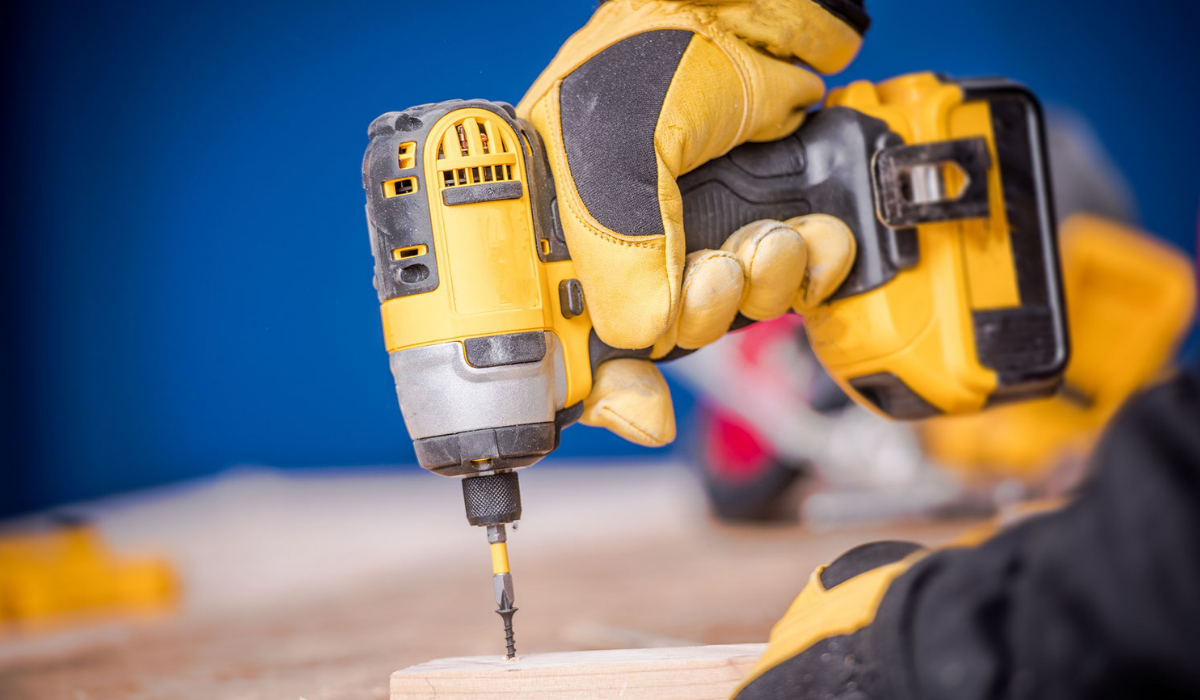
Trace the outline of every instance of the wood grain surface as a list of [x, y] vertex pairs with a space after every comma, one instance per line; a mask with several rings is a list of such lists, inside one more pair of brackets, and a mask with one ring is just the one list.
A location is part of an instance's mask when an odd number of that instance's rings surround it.
[[424, 663], [393, 673], [391, 677], [391, 700], [480, 700], [486, 698], [504, 700], [725, 700], [746, 675], [766, 647], [763, 643], [645, 649], [628, 649], [535, 654], [510, 660], [495, 656], [446, 658]]

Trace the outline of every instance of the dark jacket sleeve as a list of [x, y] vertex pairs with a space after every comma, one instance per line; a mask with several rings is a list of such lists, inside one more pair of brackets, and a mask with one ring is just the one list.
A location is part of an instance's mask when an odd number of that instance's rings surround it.
[[1012, 527], [977, 548], [944, 550], [922, 561], [889, 588], [871, 630], [881, 665], [885, 697], [978, 700], [1007, 698], [1200, 697], [1200, 384], [1194, 374], [1184, 374], [1131, 400], [1111, 423], [1095, 452], [1093, 473], [1071, 505]]

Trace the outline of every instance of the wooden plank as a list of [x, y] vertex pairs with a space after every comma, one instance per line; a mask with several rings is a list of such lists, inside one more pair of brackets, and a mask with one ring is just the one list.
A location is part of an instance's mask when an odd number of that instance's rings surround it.
[[390, 700], [480, 700], [484, 699], [543, 700], [726, 700], [764, 651], [765, 644], [738, 644], [733, 645], [571, 652], [534, 654], [507, 661], [499, 656], [447, 658], [421, 664], [392, 673], [390, 686]]

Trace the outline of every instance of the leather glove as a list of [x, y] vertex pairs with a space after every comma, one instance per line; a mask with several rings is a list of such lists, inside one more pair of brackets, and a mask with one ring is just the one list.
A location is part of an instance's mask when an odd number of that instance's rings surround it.
[[871, 626], [884, 596], [892, 582], [928, 553], [918, 545], [906, 542], [884, 541], [862, 545], [848, 551], [833, 562], [814, 571], [806, 586], [771, 632], [766, 651], [733, 696], [735, 700], [789, 700], [793, 698], [840, 698], [862, 700], [879, 697], [880, 665]]
[[[832, 72], [842, 69], [857, 52], [867, 20], [858, 0], [612, 0], [602, 5], [585, 27], [570, 38], [517, 106], [519, 116], [530, 121], [542, 136], [556, 184], [559, 216], [598, 337], [609, 345], [627, 349], [652, 348], [651, 358], [662, 358], [675, 348], [696, 349], [722, 336], [739, 311], [754, 320], [770, 319], [791, 309], [808, 310], [838, 288], [853, 263], [854, 239], [842, 221], [823, 215], [753, 223], [734, 233], [721, 249], [686, 253], [677, 177], [747, 141], [770, 141], [788, 135], [800, 125], [805, 109], [822, 98], [824, 83], [813, 71]], [[581, 422], [607, 428], [634, 442], [655, 447], [672, 441], [676, 431], [667, 385], [656, 367], [644, 359], [607, 361], [598, 368]]]

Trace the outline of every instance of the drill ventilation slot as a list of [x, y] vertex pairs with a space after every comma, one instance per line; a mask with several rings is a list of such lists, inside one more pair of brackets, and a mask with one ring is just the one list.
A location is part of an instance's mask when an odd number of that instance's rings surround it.
[[443, 189], [447, 188], [515, 180], [513, 168], [517, 161], [517, 146], [508, 128], [497, 118], [467, 117], [448, 127], [442, 135], [437, 152], [437, 168], [441, 174], [440, 181]]
[[400, 260], [425, 255], [427, 251], [427, 245], [419, 244], [421, 245], [410, 246], [403, 248], [392, 249], [392, 256], [393, 260]]
[[390, 198], [414, 193], [418, 190], [417, 177], [408, 177], [392, 180], [382, 182], [384, 197]]
[[408, 141], [400, 144], [398, 148], [398, 166], [400, 170], [415, 168], [416, 141]]

